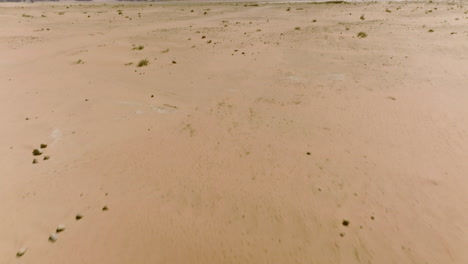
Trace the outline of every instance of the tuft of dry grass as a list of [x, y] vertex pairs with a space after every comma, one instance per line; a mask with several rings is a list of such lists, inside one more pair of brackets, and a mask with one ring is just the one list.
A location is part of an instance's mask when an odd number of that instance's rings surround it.
[[359, 32], [357, 35], [358, 38], [366, 38], [368, 36], [367, 33], [363, 32]]
[[147, 59], [142, 59], [144, 60], [140, 60], [137, 65], [137, 67], [141, 67], [146, 66], [150, 63], [149, 62]]

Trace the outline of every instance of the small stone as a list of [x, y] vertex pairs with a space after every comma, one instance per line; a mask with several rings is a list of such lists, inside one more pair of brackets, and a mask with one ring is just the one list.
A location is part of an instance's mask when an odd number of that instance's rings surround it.
[[177, 62], [173, 60], [172, 63], [172, 64], [176, 64]]
[[75, 217], [76, 220], [79, 220], [84, 217], [80, 214], [77, 214]]
[[35, 164], [37, 164], [39, 162], [35, 159], [33, 159], [32, 163]]
[[49, 236], [49, 241], [51, 242], [55, 242], [58, 238], [58, 234], [56, 233], [54, 233]]
[[40, 147], [42, 149], [47, 147], [47, 144], [41, 144]]
[[50, 156], [44, 156], [43, 160], [49, 160], [50, 158]]
[[23, 256], [26, 252], [27, 250], [27, 248], [19, 248], [21, 249], [17, 252], [16, 256], [19, 257]]
[[343, 220], [342, 223], [343, 226], [349, 226], [349, 221], [347, 220]]
[[311, 155], [311, 153], [309, 152], [305, 153], [308, 155]]
[[43, 153], [38, 150], [39, 149], [34, 149], [32, 153], [34, 156], [38, 156], [42, 154]]
[[102, 211], [108, 211], [109, 210], [106, 204], [102, 209]]
[[56, 229], [56, 232], [59, 233], [65, 230], [67, 228], [63, 225], [59, 225]]

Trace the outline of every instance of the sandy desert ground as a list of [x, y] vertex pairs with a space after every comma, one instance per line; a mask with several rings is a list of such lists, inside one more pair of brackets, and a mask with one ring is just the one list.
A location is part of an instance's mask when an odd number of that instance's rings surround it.
[[[468, 58], [468, 4], [456, 2], [327, 4], [159, 3], [50, 3], [0, 4], [0, 263], [67, 263], [71, 264], [186, 263], [293, 263], [468, 264]], [[55, 242], [47, 240], [59, 224], [66, 227]], [[28, 248], [22, 257], [15, 256], [20, 248]], [[136, 67], [144, 58], [149, 64]], [[41, 155], [33, 156], [32, 149], [38, 149]], [[359, 32], [367, 33], [367, 37], [358, 37]]]

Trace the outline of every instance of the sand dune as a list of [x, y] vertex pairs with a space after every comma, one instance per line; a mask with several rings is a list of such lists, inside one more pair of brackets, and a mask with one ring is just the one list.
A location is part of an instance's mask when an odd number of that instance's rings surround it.
[[[466, 2], [323, 4], [163, 3], [45, 3], [0, 5], [0, 216], [0, 263], [172, 263], [422, 263], [468, 263], [468, 85], [468, 11]], [[66, 227], [53, 242], [47, 240], [60, 224]], [[139, 61], [147, 59], [147, 66], [137, 67]], [[24, 255], [17, 258], [16, 253], [26, 247]], [[43, 154], [33, 156], [34, 148]]]

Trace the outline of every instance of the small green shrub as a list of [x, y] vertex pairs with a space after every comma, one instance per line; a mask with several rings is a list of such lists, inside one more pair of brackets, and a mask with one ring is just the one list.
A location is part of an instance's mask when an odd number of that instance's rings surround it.
[[137, 67], [141, 67], [146, 66], [150, 63], [149, 62], [147, 59], [143, 59], [142, 61], [141, 59], [137, 65]]
[[366, 38], [368, 35], [364, 32], [359, 32], [357, 35], [358, 38]]

